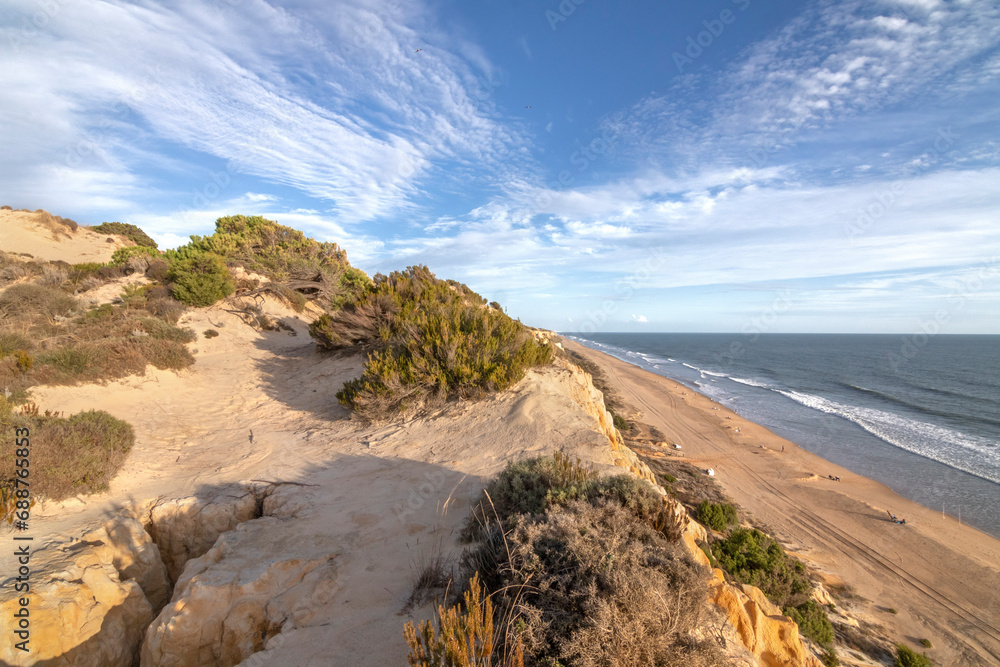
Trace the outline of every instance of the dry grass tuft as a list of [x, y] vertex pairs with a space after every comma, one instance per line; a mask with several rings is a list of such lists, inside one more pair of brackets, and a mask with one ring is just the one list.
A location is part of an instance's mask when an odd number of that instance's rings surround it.
[[[106, 490], [110, 481], [120, 468], [134, 443], [134, 432], [130, 425], [104, 412], [87, 411], [66, 418], [47, 412], [41, 415], [36, 406], [31, 405], [15, 414], [9, 402], [0, 397], [0, 440], [14, 443], [14, 429], [19, 428], [30, 428], [31, 456], [31, 482], [32, 495], [59, 500], [79, 494]], [[15, 477], [17, 450], [11, 446], [0, 449], [0, 478], [5, 484]]]
[[473, 575], [470, 586], [464, 597], [464, 604], [446, 608], [442, 605], [438, 607], [436, 622], [423, 621], [416, 630], [411, 622], [404, 626], [404, 636], [410, 648], [409, 664], [414, 667], [489, 667], [502, 665], [493, 658], [493, 610], [492, 603], [479, 584], [478, 575]]

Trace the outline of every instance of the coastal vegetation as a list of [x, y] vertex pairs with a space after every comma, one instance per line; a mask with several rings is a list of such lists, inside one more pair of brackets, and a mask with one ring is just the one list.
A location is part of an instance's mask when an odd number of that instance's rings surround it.
[[[694, 517], [704, 525], [718, 532], [723, 532], [730, 526], [738, 522], [738, 516], [736, 508], [732, 505], [728, 503], [714, 503], [708, 500], [704, 500], [698, 507]], [[675, 482], [677, 478], [673, 478]]]
[[315, 300], [325, 311], [334, 308], [337, 301], [357, 295], [368, 283], [367, 276], [349, 265], [345, 252], [335, 243], [317, 241], [308, 237], [302, 232], [259, 216], [236, 215], [218, 218], [215, 231], [211, 236], [192, 236], [189, 244], [164, 253], [172, 267], [179, 262], [189, 262], [207, 255], [221, 258], [227, 267], [239, 267], [268, 279], [269, 283], [258, 287], [294, 304], [302, 305], [303, 300]]
[[896, 667], [933, 667], [931, 660], [924, 654], [918, 653], [905, 645], [901, 644], [897, 646], [897, 653], [895, 663]]
[[703, 549], [714, 567], [718, 567], [738, 582], [758, 587], [770, 600], [799, 625], [801, 634], [823, 647], [822, 659], [826, 665], [840, 664], [834, 649], [835, 631], [825, 608], [810, 599], [813, 585], [802, 562], [788, 555], [772, 537], [760, 529], [739, 526], [739, 513], [736, 507], [725, 498], [717, 484], [687, 462], [671, 457], [652, 457], [643, 459], [664, 483], [669, 493], [682, 502], [697, 520], [721, 535], [710, 539]]
[[89, 228], [97, 233], [118, 235], [128, 239], [138, 246], [148, 247], [154, 250], [158, 248], [156, 241], [149, 236], [140, 228], [134, 224], [118, 222], [105, 222]]
[[168, 279], [172, 284], [172, 294], [178, 300], [186, 304], [197, 307], [210, 306], [233, 293], [235, 289], [235, 283], [223, 258], [216, 254], [208, 252], [196, 252], [192, 253], [179, 253], [170, 264]]
[[9, 287], [0, 294], [0, 387], [18, 403], [27, 399], [26, 390], [35, 385], [102, 381], [142, 373], [148, 363], [162, 369], [182, 369], [193, 363], [193, 358], [184, 345], [194, 339], [193, 332], [175, 326], [174, 309], [163, 307], [164, 296], [155, 297], [152, 290], [130, 287], [121, 295], [119, 304], [105, 304], [88, 310], [76, 297], [66, 292], [74, 287], [68, 282], [57, 288], [35, 282], [22, 282]]
[[[719, 649], [713, 641], [696, 639], [693, 633], [707, 612], [703, 599], [708, 573], [688, 558], [679, 543], [680, 531], [668, 502], [647, 483], [630, 475], [602, 477], [562, 454], [509, 464], [488, 486], [471, 514], [464, 536], [471, 544], [462, 562], [461, 588], [474, 591], [473, 580], [484, 587], [480, 597], [491, 601], [493, 652], [472, 662], [442, 664], [485, 665], [644, 665], [721, 665]], [[420, 646], [413, 640], [435, 634], [430, 624], [421, 625], [422, 635], [408, 623], [405, 632], [411, 647], [410, 665], [437, 664], [420, 662]], [[455, 624], [447, 612], [469, 615], [467, 600], [465, 606], [439, 607], [435, 625], [439, 634]]]
[[[106, 490], [110, 481], [118, 471], [134, 443], [134, 432], [129, 424], [102, 411], [86, 411], [67, 417], [47, 411], [43, 412], [32, 402], [16, 407], [0, 395], [0, 438], [9, 443], [15, 442], [15, 429], [28, 428], [30, 432], [31, 496], [60, 500], [75, 495]], [[0, 452], [0, 487], [5, 489], [4, 498], [10, 497], [16, 472], [17, 448], [5, 447]], [[2, 521], [10, 517], [6, 513], [11, 507], [4, 507]]]
[[337, 311], [317, 318], [309, 329], [321, 350], [370, 349], [362, 377], [346, 382], [337, 399], [365, 418], [378, 419], [423, 406], [432, 406], [450, 398], [476, 398], [508, 388], [522, 378], [527, 368], [551, 362], [552, 347], [538, 342], [526, 328], [461, 283], [437, 279], [426, 266], [414, 266], [387, 276], [379, 275], [369, 284], [359, 285], [355, 295], [346, 299]]

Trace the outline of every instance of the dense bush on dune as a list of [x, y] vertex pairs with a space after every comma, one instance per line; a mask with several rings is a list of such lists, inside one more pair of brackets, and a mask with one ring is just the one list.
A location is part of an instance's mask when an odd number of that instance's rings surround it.
[[[466, 534], [473, 542], [463, 561], [461, 587], [469, 591], [454, 608], [439, 607], [436, 622], [405, 626], [413, 665], [569, 665], [621, 667], [636, 665], [701, 666], [725, 664], [716, 642], [695, 636], [707, 612], [704, 596], [709, 571], [692, 562], [679, 542], [679, 526], [662, 524], [662, 516], [673, 516], [666, 501], [648, 483], [628, 475], [601, 478], [564, 456], [512, 463], [490, 483], [472, 515]], [[480, 638], [466, 650], [448, 654], [444, 637], [457, 636]], [[444, 661], [427, 660], [435, 648], [443, 648]]]
[[[129, 424], [101, 411], [86, 411], [67, 417], [46, 412], [42, 413], [31, 403], [16, 409], [4, 397], [0, 395], [0, 437], [5, 442], [15, 443], [15, 428], [29, 428], [31, 447], [31, 495], [59, 500], [76, 495], [106, 490], [110, 481], [120, 468], [134, 443], [134, 432]], [[7, 521], [14, 506], [10, 499], [17, 497], [13, 482], [16, 473], [16, 461], [19, 455], [15, 447], [5, 447], [0, 452], [0, 518]]]
[[168, 278], [172, 284], [172, 295], [181, 302], [198, 307], [210, 306], [231, 294], [235, 289], [235, 283], [222, 257], [213, 253], [205, 252], [195, 252], [174, 259], [170, 264]]
[[[193, 262], [206, 263], [205, 257], [221, 257], [227, 267], [243, 267], [246, 271], [266, 277], [270, 282], [261, 288], [300, 310], [307, 299], [314, 300], [324, 309], [332, 309], [361, 293], [371, 282], [365, 274], [349, 265], [345, 252], [336, 243], [315, 241], [302, 232], [259, 216], [236, 215], [218, 218], [215, 233], [209, 236], [192, 236], [189, 244], [165, 252], [172, 271], [185, 270]], [[187, 288], [210, 295], [219, 293], [211, 284], [202, 285], [196, 278]], [[206, 277], [202, 282], [211, 283], [214, 279]]]
[[119, 235], [129, 239], [138, 246], [148, 247], [154, 250], [158, 248], [156, 241], [149, 236], [140, 228], [133, 224], [118, 222], [106, 222], [89, 228], [98, 233]]
[[334, 313], [322, 316], [311, 325], [310, 332], [321, 349], [334, 350], [357, 346], [371, 348], [363, 377], [347, 382], [337, 398], [363, 416], [377, 418], [451, 397], [475, 397], [505, 389], [520, 380], [528, 367], [550, 362], [552, 354], [551, 347], [539, 344], [524, 326], [501, 311], [487, 305], [483, 298], [462, 284], [438, 279], [423, 265], [385, 276], [377, 276], [372, 284]]

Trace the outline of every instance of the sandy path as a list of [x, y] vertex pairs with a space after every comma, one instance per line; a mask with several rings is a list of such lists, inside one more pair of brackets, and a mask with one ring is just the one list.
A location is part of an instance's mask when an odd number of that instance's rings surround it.
[[[196, 364], [178, 373], [148, 367], [145, 376], [133, 376], [101, 385], [37, 387], [32, 392], [40, 407], [70, 414], [89, 409], [102, 409], [134, 425], [137, 443], [106, 493], [58, 503], [43, 503], [33, 515], [54, 533], [73, 534], [130, 500], [192, 495], [200, 488], [237, 482], [265, 475], [270, 479], [294, 479], [330, 459], [330, 441], [342, 443], [338, 448], [349, 452], [358, 425], [343, 418], [349, 416], [329, 390], [315, 390], [338, 386], [360, 372], [362, 359], [337, 359], [318, 355], [303, 323], [291, 311], [275, 312], [298, 333], [294, 337], [285, 332], [257, 332], [220, 308], [187, 312], [179, 325], [196, 330], [199, 339], [188, 346], [195, 352]], [[217, 338], [205, 339], [202, 333], [209, 328], [221, 332]]]
[[[1000, 665], [1000, 541], [901, 497], [883, 485], [836, 466], [677, 383], [566, 340], [565, 344], [605, 368], [610, 382], [628, 404], [642, 412], [642, 420], [660, 429], [670, 441], [682, 444], [685, 459], [703, 468], [713, 467], [723, 489], [789, 548], [823, 571], [848, 583], [855, 594], [872, 602], [858, 606], [859, 615], [886, 626], [892, 635], [913, 643], [928, 637], [936, 647], [927, 654], [942, 665]], [[899, 526], [888, 520], [886, 508], [907, 519], [907, 525]], [[841, 483], [826, 479], [829, 474], [842, 477]], [[887, 613], [890, 608], [898, 609], [898, 615]]]

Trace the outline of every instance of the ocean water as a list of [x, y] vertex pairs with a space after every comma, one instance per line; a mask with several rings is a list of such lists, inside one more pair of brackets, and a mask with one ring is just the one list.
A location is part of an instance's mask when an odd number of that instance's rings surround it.
[[582, 337], [566, 334], [571, 339], [687, 385], [820, 456], [857, 473], [882, 482], [904, 497], [949, 514], [1000, 539], [1000, 336], [817, 335], [659, 334], [596, 333]]

